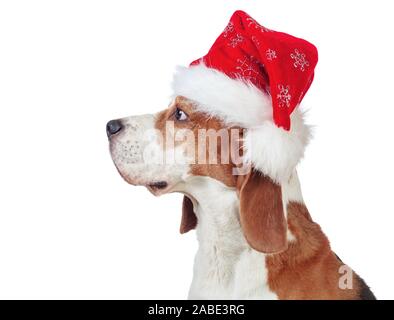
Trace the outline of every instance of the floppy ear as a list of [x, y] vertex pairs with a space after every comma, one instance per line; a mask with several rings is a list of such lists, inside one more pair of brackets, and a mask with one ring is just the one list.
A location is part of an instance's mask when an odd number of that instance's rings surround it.
[[197, 224], [197, 218], [193, 210], [193, 204], [191, 200], [186, 196], [184, 196], [183, 200], [182, 211], [182, 215], [180, 229], [180, 233], [183, 234], [195, 228]]
[[258, 251], [266, 253], [275, 253], [283, 251], [287, 249], [287, 224], [283, 208], [281, 186], [273, 182], [269, 177], [265, 176], [257, 171], [253, 170], [245, 177], [239, 176], [240, 181], [238, 186], [239, 190], [240, 206], [240, 222], [246, 239], [251, 247]]

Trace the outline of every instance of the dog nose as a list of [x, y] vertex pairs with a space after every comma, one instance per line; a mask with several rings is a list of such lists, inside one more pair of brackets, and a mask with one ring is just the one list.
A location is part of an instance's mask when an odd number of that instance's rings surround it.
[[120, 120], [112, 120], [107, 123], [106, 128], [107, 136], [110, 137], [110, 136], [115, 134], [119, 132], [123, 127], [123, 126]]

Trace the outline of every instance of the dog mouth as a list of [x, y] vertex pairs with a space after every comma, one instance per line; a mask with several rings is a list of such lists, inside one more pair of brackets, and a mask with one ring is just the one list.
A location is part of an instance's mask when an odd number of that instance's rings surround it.
[[110, 151], [112, 159], [117, 170], [121, 177], [129, 184], [136, 186], [145, 186], [152, 194], [156, 195], [161, 195], [165, 193], [171, 189], [170, 183], [165, 180], [148, 180], [144, 179], [140, 172], [138, 175], [137, 173], [131, 174], [127, 173], [127, 170], [124, 169], [120, 162], [118, 158], [114, 156], [112, 142], [110, 146]]
[[155, 182], [148, 184], [148, 187], [152, 188], [154, 190], [162, 190], [168, 187], [168, 183], [165, 181], [159, 181]]
[[168, 183], [165, 181], [158, 181], [147, 184], [147, 188], [154, 194], [157, 195], [163, 193], [168, 187]]
[[146, 185], [147, 189], [153, 194], [157, 196], [165, 193], [168, 188], [168, 182], [164, 181], [156, 181]]
[[149, 182], [144, 179], [140, 177], [134, 177], [127, 174], [120, 168], [118, 166], [114, 160], [115, 166], [120, 176], [129, 184], [136, 186], [145, 186], [152, 194], [156, 195], [160, 195], [166, 193], [166, 191], [170, 189], [169, 184], [167, 181], [163, 180], [151, 181]]

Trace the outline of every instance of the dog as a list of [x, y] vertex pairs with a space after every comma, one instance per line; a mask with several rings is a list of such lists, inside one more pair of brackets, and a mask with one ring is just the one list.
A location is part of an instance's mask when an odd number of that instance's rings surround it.
[[[116, 167], [123, 178], [130, 184], [146, 186], [155, 196], [171, 192], [179, 192], [184, 194], [180, 232], [185, 233], [195, 228], [200, 245], [195, 259], [194, 274], [189, 294], [189, 299], [374, 299], [373, 294], [363, 280], [349, 269], [351, 288], [341, 288], [339, 283], [341, 276], [341, 268], [346, 267], [330, 248], [329, 242], [319, 226], [312, 219], [303, 200], [296, 170], [287, 183], [280, 186], [267, 177], [251, 170], [247, 175], [234, 176], [232, 170], [236, 164], [159, 164], [142, 162], [142, 154], [149, 141], [144, 135], [148, 132], [155, 133], [153, 149], [163, 150], [163, 154], [169, 154], [171, 148], [181, 155], [191, 146], [181, 140], [186, 128], [197, 135], [197, 129], [231, 131], [218, 119], [210, 117], [196, 110], [193, 102], [184, 97], [177, 96], [168, 108], [154, 115], [143, 115], [110, 121], [107, 126], [111, 154]], [[287, 223], [286, 243], [288, 249], [277, 254], [265, 254], [253, 249], [248, 243], [247, 239], [252, 242], [259, 242], [259, 237], [266, 237], [268, 242], [274, 245], [283, 232], [278, 231]], [[277, 210], [284, 210], [285, 206], [287, 213], [287, 221], [272, 221], [278, 225], [266, 227], [253, 223], [267, 213], [275, 216]], [[178, 141], [171, 146], [166, 145], [165, 141], [171, 140], [178, 134]], [[173, 130], [166, 130], [167, 121], [174, 123]], [[212, 140], [207, 139], [206, 150], [209, 150]], [[219, 138], [217, 148], [221, 147]]]
[[[195, 257], [194, 272], [188, 298], [197, 299], [376, 299], [364, 281], [336, 256], [320, 226], [314, 222], [303, 200], [296, 168], [309, 138], [309, 127], [304, 124], [303, 115], [296, 107], [309, 87], [317, 59], [314, 47], [302, 40], [291, 37], [289, 41], [280, 33], [280, 48], [261, 51], [265, 67], [273, 61], [297, 75], [297, 84], [304, 82], [304, 89], [299, 92], [290, 90], [296, 86], [276, 84], [278, 77], [273, 68], [266, 68], [267, 72], [261, 75], [270, 77], [270, 94], [262, 85], [252, 56], [244, 60], [234, 59], [234, 70], [240, 72], [234, 77], [232, 71], [224, 74], [203, 63], [216, 60], [211, 57], [186, 69], [178, 70], [178, 77], [174, 80], [175, 94], [168, 108], [153, 115], [134, 116], [110, 121], [106, 127], [112, 159], [118, 171], [128, 184], [144, 186], [156, 196], [172, 192], [184, 194], [180, 227], [181, 234], [196, 229], [199, 247]], [[242, 55], [248, 47], [255, 50], [261, 41], [273, 41], [270, 45], [276, 45], [274, 33], [258, 24], [244, 12], [237, 11], [215, 45], [230, 51], [229, 57], [250, 37], [250, 41], [242, 49]], [[281, 52], [291, 63], [280, 61]], [[250, 65], [247, 74], [241, 66]], [[292, 109], [291, 98], [297, 98]]]

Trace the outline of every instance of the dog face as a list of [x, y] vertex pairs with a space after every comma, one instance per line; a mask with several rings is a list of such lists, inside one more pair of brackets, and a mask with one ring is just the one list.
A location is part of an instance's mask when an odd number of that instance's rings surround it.
[[116, 167], [123, 178], [130, 184], [145, 186], [156, 195], [174, 191], [180, 182], [186, 182], [192, 176], [208, 176], [218, 180], [229, 186], [236, 186], [236, 178], [233, 174], [233, 170], [240, 161], [240, 156], [236, 153], [240, 148], [242, 133], [241, 128], [227, 127], [218, 119], [197, 111], [194, 104], [185, 98], [177, 96], [167, 109], [153, 115], [134, 116], [117, 120], [110, 121], [107, 126], [107, 132], [110, 143], [110, 152]]
[[226, 187], [238, 192], [240, 212], [240, 220], [246, 239], [254, 249], [264, 252], [279, 252], [287, 247], [286, 236], [287, 229], [282, 200], [281, 187], [269, 178], [253, 170], [242, 161], [242, 150], [243, 128], [226, 125], [219, 119], [197, 110], [195, 103], [178, 95], [167, 109], [153, 115], [134, 116], [110, 121], [107, 125], [107, 133], [110, 143], [110, 151], [116, 167], [123, 178], [130, 184], [146, 186], [155, 196], [170, 192], [181, 192], [185, 194], [180, 232], [184, 233], [194, 228], [197, 223], [197, 218], [193, 210], [193, 195], [186, 186], [194, 181], [193, 177], [200, 176], [209, 177], [208, 181], [217, 180]]

